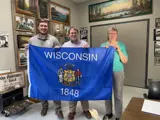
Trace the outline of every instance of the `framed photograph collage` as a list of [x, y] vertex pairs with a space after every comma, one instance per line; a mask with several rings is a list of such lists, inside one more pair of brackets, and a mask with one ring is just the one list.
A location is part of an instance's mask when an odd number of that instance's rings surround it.
[[15, 1], [14, 3], [15, 7], [14, 22], [13, 27], [15, 32], [15, 36], [16, 42], [15, 41], [17, 48], [16, 47], [17, 59], [17, 63], [18, 67], [22, 67], [27, 66], [27, 56], [25, 50], [25, 45], [27, 45], [30, 38], [34, 34], [36, 34], [36, 14], [35, 14], [37, 10], [37, 0], [13, 0]]
[[160, 18], [155, 18], [155, 27], [153, 35], [154, 37], [154, 62], [155, 66], [159, 66], [160, 64]]
[[17, 50], [18, 67], [22, 67], [27, 66], [27, 62], [25, 50], [25, 45], [28, 44], [29, 39], [34, 35], [38, 33], [37, 24], [37, 20], [41, 18], [44, 18], [49, 19], [50, 22], [48, 23], [52, 23], [50, 27], [52, 30], [49, 29], [49, 33], [57, 37], [57, 38], [61, 44], [69, 40], [68, 35], [68, 31], [70, 27], [70, 10], [69, 8], [56, 3], [51, 1], [52, 0], [13, 0], [14, 2], [15, 13], [14, 16], [14, 22], [13, 26], [16, 37], [15, 36], [16, 42]]

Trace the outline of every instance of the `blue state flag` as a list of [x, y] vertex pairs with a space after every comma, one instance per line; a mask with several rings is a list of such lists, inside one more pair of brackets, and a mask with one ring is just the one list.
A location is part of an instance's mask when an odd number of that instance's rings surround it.
[[28, 58], [28, 75], [30, 84], [29, 87], [29, 97], [30, 97], [42, 100], [59, 100], [72, 101], [93, 100], [107, 100], [111, 99], [112, 93], [112, 83], [113, 61], [115, 49], [113, 47], [105, 48], [43, 48], [29, 45]]

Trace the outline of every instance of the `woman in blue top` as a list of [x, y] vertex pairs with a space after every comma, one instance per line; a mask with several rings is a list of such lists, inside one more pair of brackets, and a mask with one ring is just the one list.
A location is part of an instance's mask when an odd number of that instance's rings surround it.
[[[115, 108], [115, 114], [116, 120], [119, 120], [122, 114], [122, 112], [123, 106], [122, 108], [123, 100], [123, 90], [124, 72], [124, 68], [123, 64], [128, 62], [128, 55], [126, 49], [125, 44], [119, 41], [118, 40], [118, 30], [116, 28], [112, 27], [108, 29], [108, 41], [102, 44], [101, 43], [101, 47], [105, 47], [107, 48], [111, 46], [115, 48], [116, 50], [114, 54], [113, 71], [113, 85]], [[106, 114], [103, 118], [103, 120], [107, 120], [111, 118], [112, 118], [113, 114], [112, 113], [112, 100], [106, 100], [105, 102], [106, 110]]]

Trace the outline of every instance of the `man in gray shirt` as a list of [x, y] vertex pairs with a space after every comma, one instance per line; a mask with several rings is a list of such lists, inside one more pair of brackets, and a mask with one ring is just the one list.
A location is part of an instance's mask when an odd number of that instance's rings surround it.
[[[52, 36], [53, 35], [48, 34], [48, 25], [49, 21], [46, 19], [41, 19], [39, 22], [38, 26], [39, 34], [36, 35], [31, 38], [30, 37], [29, 43], [32, 45], [40, 47], [54, 48], [55, 47], [61, 46], [59, 42], [56, 37]], [[55, 105], [55, 110], [58, 117], [58, 118], [62, 119], [64, 118], [63, 115], [61, 107], [61, 101], [53, 101]], [[44, 116], [47, 114], [48, 108], [48, 101], [44, 100], [41, 101], [42, 106], [41, 115]]]
[[[62, 45], [62, 47], [78, 48], [79, 47], [87, 48], [89, 47], [88, 43], [82, 40], [78, 40], [78, 30], [76, 28], [72, 27], [69, 29], [69, 35], [70, 41], [67, 42]], [[74, 120], [74, 115], [75, 117], [76, 111], [77, 101], [70, 101], [69, 104], [69, 108], [70, 114], [69, 112], [68, 119], [70, 120]], [[92, 118], [90, 113], [89, 110], [89, 105], [88, 101], [80, 101], [82, 106], [83, 112], [86, 117], [86, 118], [90, 119]]]

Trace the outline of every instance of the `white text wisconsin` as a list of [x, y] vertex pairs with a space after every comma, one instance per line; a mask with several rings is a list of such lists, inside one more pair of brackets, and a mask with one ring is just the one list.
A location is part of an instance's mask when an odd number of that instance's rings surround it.
[[72, 53], [62, 52], [44, 52], [45, 57], [49, 59], [57, 59], [70, 60], [74, 60], [89, 61], [98, 61], [98, 55], [97, 54], [83, 53], [74, 53], [70, 52]]

